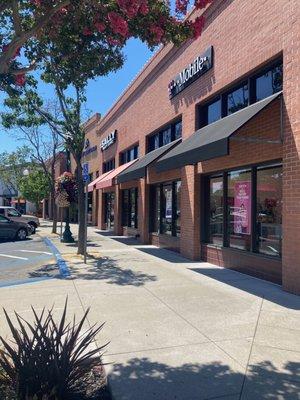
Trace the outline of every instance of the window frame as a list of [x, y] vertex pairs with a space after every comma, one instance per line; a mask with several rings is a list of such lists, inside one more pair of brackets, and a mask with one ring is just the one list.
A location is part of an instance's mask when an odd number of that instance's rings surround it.
[[[241, 251], [247, 254], [255, 254], [264, 257], [270, 257], [273, 259], [282, 259], [282, 254], [279, 256], [263, 254], [259, 252], [258, 247], [257, 238], [258, 233], [256, 220], [257, 214], [257, 171], [260, 169], [266, 169], [278, 167], [283, 167], [282, 159], [277, 159], [271, 161], [235, 167], [211, 173], [203, 174], [201, 187], [202, 189], [202, 202], [203, 206], [201, 211], [202, 219], [204, 223], [200, 233], [203, 238], [202, 243], [212, 246], [224, 248], [224, 247], [234, 251]], [[228, 212], [228, 177], [230, 172], [242, 170], [248, 170], [251, 169], [251, 199], [252, 197], [251, 206], [251, 239], [250, 237], [251, 244], [250, 251], [237, 249], [230, 246], [230, 236]], [[219, 246], [210, 242], [210, 235], [209, 214], [208, 210], [210, 209], [210, 178], [223, 176], [223, 245]]]
[[257, 102], [256, 97], [256, 80], [263, 75], [275, 68], [283, 65], [283, 61], [282, 57], [280, 57], [267, 64], [267, 65], [251, 74], [247, 77], [244, 77], [234, 84], [229, 86], [227, 89], [215, 95], [211, 98], [197, 105], [197, 123], [196, 129], [202, 128], [208, 125], [208, 115], [207, 108], [212, 104], [219, 99], [221, 99], [221, 119], [225, 117], [233, 114], [228, 114], [227, 110], [228, 104], [228, 95], [233, 92], [237, 90], [247, 84], [248, 86], [248, 104], [245, 108], [248, 106]]
[[[122, 165], [127, 163], [128, 162], [133, 160], [138, 158], [139, 152], [139, 144], [137, 143], [120, 152], [119, 157], [119, 164]], [[133, 152], [133, 159], [131, 160], [131, 158], [130, 153]]]
[[[131, 187], [133, 188], [123, 189], [122, 192], [122, 226], [131, 228], [138, 229], [138, 187]], [[132, 211], [132, 193], [134, 193], [134, 203], [135, 211], [134, 220], [133, 222], [131, 217]], [[125, 196], [127, 196], [127, 205], [125, 208]], [[133, 223], [134, 226], [132, 226], [132, 221]]]
[[103, 174], [107, 172], [109, 172], [115, 169], [115, 158], [112, 158], [110, 159], [102, 164], [102, 172]]
[[[176, 132], [175, 128], [177, 124], [181, 123], [182, 125], [182, 118], [179, 118], [170, 123], [163, 126], [154, 132], [153, 132], [146, 137], [147, 149], [147, 153], [148, 153], [161, 147], [167, 144], [163, 144], [163, 135], [166, 130], [171, 129], [171, 141], [168, 143], [171, 143], [176, 140], [180, 139], [182, 136], [182, 128], [181, 131], [181, 136], [180, 138], [176, 138], [175, 134]], [[159, 143], [158, 147], [156, 147], [150, 146], [151, 141], [158, 136], [158, 143]]]
[[[181, 182], [181, 179], [175, 179], [177, 180], [163, 182], [152, 185], [151, 186], [149, 194], [150, 196], [155, 198], [155, 206], [151, 208], [151, 212], [149, 213], [150, 221], [149, 229], [150, 233], [156, 233], [160, 235], [165, 235], [169, 237], [175, 237], [179, 238], [181, 235], [181, 225], [179, 230], [177, 233], [177, 211], [176, 192], [176, 188], [177, 182]], [[163, 204], [164, 195], [163, 194], [164, 187], [169, 187], [167, 186], [171, 187], [172, 193], [172, 213], [171, 230], [171, 234], [166, 233], [162, 230], [165, 207]], [[158, 206], [156, 202], [157, 198], [156, 194], [159, 190], [159, 221], [157, 221], [157, 228], [155, 232], [154, 227], [154, 220], [156, 220], [158, 208]]]

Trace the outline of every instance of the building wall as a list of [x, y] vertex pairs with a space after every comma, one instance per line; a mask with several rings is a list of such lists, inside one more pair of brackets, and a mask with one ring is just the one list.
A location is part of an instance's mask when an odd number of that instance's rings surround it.
[[[283, 284], [284, 288], [295, 293], [300, 293], [300, 194], [300, 122], [299, 118], [300, 100], [299, 80], [300, 64], [300, 32], [299, 27], [300, 9], [298, 0], [265, 1], [257, 0], [250, 1], [240, 0], [217, 0], [205, 10], [206, 24], [203, 34], [198, 40], [188, 42], [178, 48], [167, 45], [156, 54], [103, 119], [98, 122], [96, 130], [100, 141], [115, 129], [119, 130], [117, 142], [102, 154], [98, 154], [100, 164], [115, 156], [117, 167], [119, 162], [119, 152], [138, 142], [140, 155], [146, 153], [146, 136], [181, 116], [183, 124], [183, 139], [193, 134], [197, 126], [197, 104], [204, 102], [278, 57], [283, 56], [284, 79], [283, 90], [283, 125], [280, 118], [281, 100], [277, 100], [237, 132], [236, 137], [259, 137], [268, 140], [278, 140], [283, 126], [283, 144], [230, 142], [230, 155], [222, 157], [158, 175], [153, 167], [148, 169], [147, 177], [136, 183], [140, 189], [139, 212], [139, 232], [143, 241], [159, 242], [148, 230], [149, 198], [149, 184], [181, 177], [182, 183], [181, 205], [182, 211], [181, 237], [179, 246], [176, 237], [170, 247], [179, 248], [181, 253], [193, 259], [203, 258], [213, 262], [218, 256], [219, 264], [228, 266], [231, 262], [227, 252], [217, 254], [205, 247], [200, 246], [201, 206], [200, 175], [209, 172], [271, 160], [283, 159], [284, 184], [283, 189], [283, 254], [282, 265], [276, 265], [268, 275], [268, 267], [261, 269], [262, 276], [278, 281], [282, 266]], [[214, 49], [214, 67], [170, 101], [168, 93], [168, 84], [178, 73], [211, 45]], [[246, 272], [249, 267], [249, 259], [244, 262], [240, 256], [240, 263]], [[103, 211], [98, 214], [98, 224], [103, 228]], [[119, 217], [121, 207], [117, 188], [117, 208]], [[98, 191], [100, 209], [102, 202], [102, 192]], [[120, 225], [117, 220], [116, 231], [120, 231]], [[201, 12], [194, 12], [191, 18], [196, 16]]]

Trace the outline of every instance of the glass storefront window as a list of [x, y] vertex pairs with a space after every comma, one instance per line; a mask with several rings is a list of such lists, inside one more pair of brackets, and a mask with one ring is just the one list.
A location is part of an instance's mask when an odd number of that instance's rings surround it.
[[[208, 178], [209, 194], [209, 218], [207, 218], [206, 237], [207, 242], [219, 245], [277, 257], [281, 257], [282, 229], [282, 165], [262, 165], [248, 169], [229, 171], [219, 176], [212, 176]], [[223, 221], [223, 215], [227, 215], [226, 221]]]
[[172, 186], [171, 184], [169, 185], [163, 185], [162, 196], [162, 207], [161, 228], [161, 233], [165, 234], [172, 235], [172, 227], [173, 205], [173, 199]]
[[274, 67], [268, 71], [256, 78], [255, 84], [256, 86], [256, 102], [263, 99], [282, 90], [283, 76], [283, 72], [282, 65]]
[[257, 231], [258, 251], [264, 254], [276, 256], [281, 256], [282, 222], [282, 166], [275, 166], [277, 167], [263, 168], [259, 168], [257, 171], [257, 213], [256, 217]]
[[229, 243], [230, 247], [251, 251], [251, 212], [252, 206], [251, 183], [251, 170], [243, 170], [241, 171], [233, 171], [228, 174], [228, 196], [227, 201], [229, 224]]
[[175, 209], [176, 213], [175, 217], [176, 219], [175, 223], [176, 235], [178, 237], [180, 236], [181, 224], [181, 209], [180, 205], [181, 195], [181, 181], [177, 181], [175, 184]]
[[122, 225], [134, 228], [138, 228], [138, 189], [136, 188], [132, 188], [130, 189], [126, 189], [122, 191]]
[[156, 186], [155, 189], [155, 207], [154, 224], [154, 228], [153, 226], [154, 232], [155, 232], [159, 233], [160, 229], [160, 211], [161, 213], [160, 206], [161, 203], [160, 198], [161, 198], [160, 193], [160, 186]]
[[110, 230], [114, 228], [114, 209], [115, 197], [115, 193], [113, 192], [107, 192], [109, 193], [105, 193], [105, 222], [108, 230], [109, 229]]
[[227, 115], [229, 115], [238, 111], [248, 106], [249, 98], [248, 84], [246, 84], [233, 91], [227, 95]]
[[[181, 220], [180, 207], [181, 185], [181, 181], [175, 181], [157, 185], [153, 187], [150, 196], [150, 204], [152, 212], [151, 218], [152, 222], [151, 229], [155, 232], [172, 236], [180, 236]], [[152, 204], [152, 198], [155, 198], [155, 204]]]
[[210, 197], [209, 220], [209, 242], [218, 245], [223, 245], [223, 210], [224, 212], [223, 203], [223, 175], [218, 177], [212, 177], [210, 180]]
[[210, 124], [220, 119], [221, 117], [221, 99], [218, 99], [218, 100], [212, 103], [207, 106], [207, 124]]

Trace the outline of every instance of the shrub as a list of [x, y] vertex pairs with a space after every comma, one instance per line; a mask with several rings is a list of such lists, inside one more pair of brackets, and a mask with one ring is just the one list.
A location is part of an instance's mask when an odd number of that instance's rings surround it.
[[17, 329], [4, 309], [4, 313], [15, 342], [13, 346], [1, 336], [0, 339], [4, 348], [0, 355], [0, 367], [2, 371], [0, 375], [0, 385], [14, 392], [17, 400], [63, 400], [84, 398], [84, 389], [82, 384], [96, 367], [102, 367], [102, 352], [106, 345], [99, 347], [95, 344], [95, 337], [104, 325], [95, 325], [83, 332], [84, 324], [87, 320], [89, 308], [85, 313], [82, 319], [76, 324], [75, 315], [72, 323], [66, 323], [67, 299], [59, 323], [55, 322], [53, 318], [53, 308], [46, 312], [44, 308], [39, 316], [33, 307], [34, 320], [32, 324], [22, 318], [19, 314], [15, 313], [18, 327]]

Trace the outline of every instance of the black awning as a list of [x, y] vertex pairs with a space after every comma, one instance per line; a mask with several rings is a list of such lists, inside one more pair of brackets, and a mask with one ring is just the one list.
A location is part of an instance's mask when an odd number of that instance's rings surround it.
[[117, 183], [122, 183], [137, 179], [143, 178], [146, 174], [146, 170], [147, 166], [156, 160], [163, 155], [168, 151], [178, 145], [181, 141], [181, 138], [148, 153], [133, 164], [124, 171], [118, 175], [117, 179]]
[[229, 154], [229, 137], [261, 111], [282, 94], [282, 91], [251, 105], [239, 111], [202, 128], [197, 131], [175, 148], [170, 151], [156, 162], [156, 171], [161, 172], [185, 166], [186, 165], [192, 165], [200, 162]]

